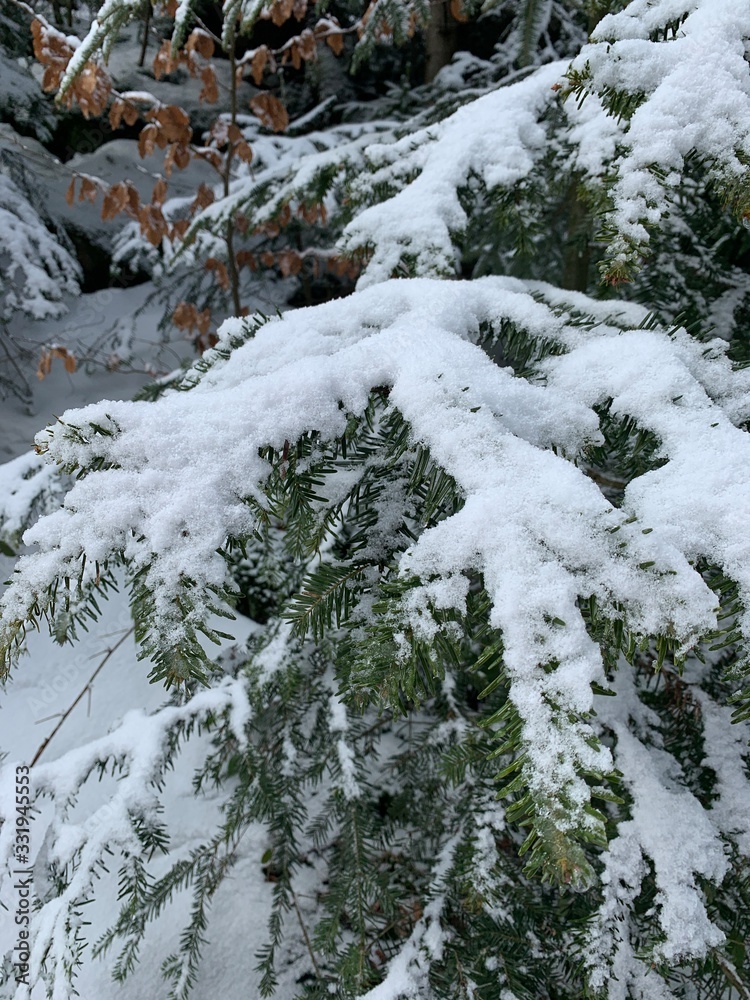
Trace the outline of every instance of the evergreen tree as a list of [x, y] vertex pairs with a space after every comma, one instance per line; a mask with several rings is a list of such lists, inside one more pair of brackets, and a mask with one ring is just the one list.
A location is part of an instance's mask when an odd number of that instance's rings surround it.
[[[0, 224], [3, 234], [3, 247], [0, 253], [0, 356], [2, 363], [0, 374], [0, 395], [11, 393], [26, 401], [30, 396], [27, 377], [28, 366], [35, 352], [10, 331], [9, 322], [18, 312], [36, 320], [61, 315], [66, 312], [65, 297], [79, 291], [80, 269], [63, 234], [50, 231], [54, 228], [42, 218], [29, 199], [34, 196], [28, 190], [24, 191], [25, 176], [22, 165], [13, 157], [7, 157], [5, 163], [0, 157]], [[66, 348], [56, 350], [68, 367], [75, 367], [75, 361]], [[43, 364], [52, 359], [49, 353]]]
[[[519, 2], [496, 63], [457, 59], [449, 69], [475, 77], [455, 91], [446, 72], [377, 132], [297, 144], [298, 158], [258, 178], [240, 171], [189, 225], [216, 239], [244, 215], [255, 229], [285, 225], [303, 206], [324, 205], [339, 248], [362, 268], [356, 292], [347, 297], [278, 316], [229, 317], [197, 364], [136, 402], [107, 402], [68, 412], [37, 438], [37, 449], [74, 484], [23, 536], [29, 545], [0, 604], [0, 649], [9, 675], [27, 629], [45, 622], [60, 641], [73, 640], [119, 578], [128, 586], [139, 649], [171, 699], [158, 713], [131, 713], [105, 737], [32, 771], [35, 793], [49, 797], [54, 814], [37, 867], [48, 875], [33, 921], [32, 976], [57, 1000], [68, 997], [87, 940], [80, 916], [108, 856], [118, 857], [121, 912], [93, 942], [93, 953], [111, 955], [115, 979], [129, 975], [152, 925], [180, 892], [192, 894], [191, 915], [176, 952], [164, 957], [165, 995], [186, 998], [211, 938], [210, 903], [243, 852], [243, 835], [260, 821], [270, 844], [259, 864], [275, 890], [266, 946], [258, 956], [261, 994], [273, 997], [286, 966], [296, 969], [298, 996], [380, 999], [744, 997], [750, 990], [750, 785], [747, 762], [750, 617], [747, 278], [750, 5], [732, 0], [637, 0], [570, 3]], [[169, 845], [159, 797], [183, 743], [201, 731], [211, 739], [195, 774], [195, 795], [218, 788], [223, 818], [202, 845], [157, 874], [152, 858]], [[103, 72], [92, 60], [140, 5], [109, 1], [59, 77], [63, 95]], [[9, 480], [14, 539], [25, 523], [17, 508], [51, 491], [49, 467], [22, 465]], [[84, 786], [107, 770], [119, 775], [113, 798], [85, 825], [70, 815]], [[213, 658], [205, 649], [235, 608], [257, 623], [248, 645]], [[222, 40], [251, 25], [263, 8], [226, 4]], [[417, 8], [377, 0], [365, 26], [380, 13], [393, 36]], [[258, 143], [260, 131], [232, 113], [233, 142]], [[570, 61], [566, 48], [587, 18], [593, 33]], [[0, 841], [3, 863], [12, 861], [8, 812]], [[194, 14], [186, 3], [176, 12], [178, 34]]]

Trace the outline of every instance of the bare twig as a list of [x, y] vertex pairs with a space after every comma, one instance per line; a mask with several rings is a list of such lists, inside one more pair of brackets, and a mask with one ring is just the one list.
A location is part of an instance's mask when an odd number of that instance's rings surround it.
[[60, 717], [59, 721], [50, 734], [43, 740], [30, 763], [31, 768], [35, 765], [49, 744], [56, 735], [73, 710], [86, 694], [90, 693], [92, 683], [113, 654], [134, 632], [134, 625], [125, 632], [116, 644], [107, 650], [103, 658], [74, 700]]
[[295, 891], [290, 887], [291, 894], [294, 907], [314, 969], [318, 978], [322, 978], [321, 971], [318, 965], [314, 952], [311, 941], [309, 936], [300, 911]]

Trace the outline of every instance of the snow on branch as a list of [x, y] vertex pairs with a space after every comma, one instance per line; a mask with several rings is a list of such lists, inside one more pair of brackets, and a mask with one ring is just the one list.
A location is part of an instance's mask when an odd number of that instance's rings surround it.
[[557, 61], [536, 71], [524, 80], [485, 95], [436, 124], [408, 134], [393, 144], [369, 146], [365, 154], [371, 170], [352, 185], [355, 199], [366, 202], [378, 188], [396, 188], [396, 193], [384, 202], [365, 209], [346, 228], [342, 242], [347, 251], [365, 250], [372, 256], [359, 287], [392, 277], [406, 260], [414, 276], [453, 275], [456, 269], [455, 238], [466, 226], [468, 220], [459, 192], [479, 180], [489, 189], [513, 186], [527, 179], [546, 149], [547, 133], [540, 119], [556, 95], [552, 88], [560, 81], [567, 64]]
[[[600, 177], [611, 170], [615, 179], [611, 194], [613, 203], [606, 225], [610, 236], [608, 275], [615, 281], [624, 276], [649, 242], [649, 229], [658, 226], [669, 205], [670, 192], [676, 186], [690, 157], [696, 155], [707, 165], [709, 175], [738, 214], [746, 214], [750, 206], [747, 166], [750, 155], [750, 91], [744, 41], [750, 32], [750, 6], [730, 0], [636, 0], [622, 11], [604, 17], [572, 64], [569, 79], [579, 98], [586, 94], [596, 95], [622, 130], [617, 156], [603, 158], [599, 170]], [[601, 115], [595, 115], [592, 130], [601, 129]]]
[[66, 311], [64, 296], [77, 294], [79, 290], [80, 268], [73, 256], [54, 238], [20, 189], [4, 174], [0, 173], [0, 231], [3, 235], [0, 251], [0, 319], [8, 319], [14, 311], [18, 310], [35, 319], [60, 316]]
[[[218, 686], [198, 692], [182, 705], [169, 705], [150, 715], [131, 710], [111, 733], [68, 752], [53, 762], [35, 766], [31, 772], [33, 801], [50, 797], [54, 811], [36, 863], [68, 874], [62, 891], [49, 884], [47, 894], [40, 893], [42, 906], [34, 912], [29, 932], [33, 941], [29, 975], [30, 986], [44, 980], [51, 1000], [69, 1000], [74, 972], [83, 944], [78, 934], [80, 907], [89, 899], [105, 859], [115, 851], [132, 858], [153, 850], [164, 838], [157, 790], [181, 739], [187, 737], [193, 728], [225, 714], [240, 746], [245, 744], [245, 726], [250, 709], [243, 681], [226, 678]], [[0, 767], [0, 788], [5, 790], [0, 801], [0, 886], [14, 875], [15, 804], [10, 792], [16, 785], [4, 775], [13, 773], [14, 763]], [[80, 822], [69, 816], [88, 779], [94, 774], [101, 776], [109, 770], [118, 777], [113, 795]]]
[[[601, 705], [600, 722], [617, 736], [615, 759], [633, 801], [630, 819], [621, 823], [603, 858], [603, 900], [591, 926], [586, 932], [586, 960], [595, 990], [617, 981], [607, 994], [613, 1000], [624, 1000], [629, 996], [661, 996], [659, 983], [645, 977], [644, 962], [638, 952], [638, 929], [633, 907], [648, 873], [649, 862], [653, 866], [657, 890], [653, 908], [645, 916], [658, 922], [660, 942], [653, 948], [652, 961], [672, 964], [679, 960], [704, 958], [708, 950], [723, 944], [724, 934], [708, 915], [704, 893], [695, 875], [719, 885], [730, 869], [722, 837], [728, 814], [740, 815], [731, 795], [722, 798], [708, 811], [685, 785], [685, 779], [673, 757], [659, 747], [658, 718], [640, 703], [631, 678], [624, 674], [616, 679], [617, 698]], [[715, 760], [728, 763], [732, 754], [728, 752], [737, 739], [728, 718], [718, 719], [722, 709], [713, 704], [705, 734]], [[635, 713], [641, 726], [649, 730], [649, 739], [638, 739], [628, 728], [628, 707]], [[736, 782], [742, 759], [737, 754], [729, 773]], [[709, 708], [710, 699], [701, 693], [700, 700]], [[747, 816], [742, 826], [747, 833]]]
[[[244, 329], [242, 320], [229, 320], [191, 391], [169, 391], [157, 402], [104, 402], [64, 414], [61, 423], [40, 436], [39, 443], [63, 469], [84, 471], [60, 510], [43, 517], [24, 537], [37, 551], [23, 557], [1, 604], [0, 632], [6, 664], [23, 623], [49, 604], [56, 579], [88, 576], [115, 554], [126, 561], [133, 581], [148, 597], [149, 649], [170, 657], [176, 645], [193, 643], [228, 582], [224, 544], [253, 534], [272, 467], [262, 449], [283, 453], [310, 431], [326, 442], [344, 435], [351, 417], [363, 415], [374, 387], [388, 387], [388, 407], [403, 415], [412, 437], [453, 480], [464, 503], [458, 511], [423, 532], [401, 557], [398, 570], [412, 582], [399, 603], [397, 629], [428, 643], [436, 636], [435, 611], [465, 609], [470, 574], [481, 573], [492, 603], [491, 624], [502, 632], [511, 701], [521, 718], [525, 779], [543, 816], [560, 832], [583, 828], [598, 838], [602, 820], [592, 813], [586, 776], [611, 769], [610, 752], [592, 737], [592, 683], [606, 684], [599, 647], [587, 630], [579, 599], [595, 596], [607, 617], [622, 619], [634, 637], [664, 636], [679, 656], [716, 626], [716, 597], [693, 566], [702, 557], [735, 578], [746, 608], [750, 584], [747, 535], [750, 457], [747, 435], [730, 421], [748, 413], [747, 374], [733, 374], [720, 340], [704, 346], [679, 333], [566, 321], [539, 298], [545, 288], [496, 277], [466, 283], [427, 280], [395, 281], [266, 324], [227, 357], [219, 349]], [[612, 419], [629, 420], [657, 437], [659, 467], [633, 477], [621, 507], [615, 507], [576, 464], [599, 438], [603, 407]], [[497, 366], [475, 342], [488, 327], [500, 334], [505, 324], [529, 338], [556, 342], [563, 351], [538, 365], [545, 382], [531, 382]], [[600, 316], [614, 307], [577, 297], [575, 307]], [[318, 504], [340, 511], [341, 496]], [[750, 637], [747, 614], [740, 627]]]
[[63, 482], [57, 470], [37, 454], [30, 452], [0, 466], [0, 541], [14, 545], [38, 513], [51, 511], [61, 500], [65, 492]]

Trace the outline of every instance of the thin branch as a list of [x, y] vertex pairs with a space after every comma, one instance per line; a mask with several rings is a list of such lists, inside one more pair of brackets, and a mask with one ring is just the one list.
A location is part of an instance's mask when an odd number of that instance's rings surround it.
[[107, 650], [105, 655], [75, 699], [61, 716], [59, 721], [53, 730], [44, 740], [39, 747], [30, 763], [30, 768], [35, 765], [49, 744], [56, 735], [73, 710], [91, 688], [93, 682], [113, 654], [134, 632], [135, 626], [131, 626], [113, 647]]
[[294, 907], [311, 960], [316, 974], [319, 979], [322, 979], [322, 974], [317, 962], [310, 938], [303, 920], [299, 907], [296, 895], [290, 884], [290, 890]]

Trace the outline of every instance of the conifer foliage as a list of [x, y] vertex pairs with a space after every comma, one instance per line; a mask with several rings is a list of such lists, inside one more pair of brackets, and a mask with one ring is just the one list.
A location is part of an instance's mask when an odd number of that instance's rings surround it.
[[[36, 437], [39, 461], [16, 464], [0, 528], [29, 546], [0, 602], [0, 656], [9, 676], [28, 629], [45, 623], [60, 641], [73, 640], [118, 580], [128, 586], [139, 652], [170, 701], [154, 714], [130, 713], [99, 741], [32, 769], [34, 793], [49, 800], [52, 817], [38, 865], [48, 876], [34, 915], [31, 975], [55, 1000], [70, 997], [87, 944], [126, 979], [155, 920], [184, 892], [193, 902], [177, 951], [164, 957], [165, 997], [188, 998], [211, 940], [211, 901], [243, 855], [245, 833], [262, 823], [269, 843], [256, 872], [274, 885], [266, 944], [257, 955], [259, 994], [347, 1000], [740, 997], [750, 995], [750, 777], [750, 391], [746, 220], [750, 217], [749, 3], [733, 0], [515, 3], [508, 43], [520, 68], [488, 62], [474, 87], [449, 96], [444, 73], [404, 115], [307, 136], [272, 136], [232, 109], [200, 147], [175, 112], [149, 103], [143, 135], [215, 159], [222, 179], [177, 234], [188, 246], [204, 240], [238, 305], [236, 232], [258, 242], [281, 233], [303, 206], [329, 227], [315, 237], [316, 253], [349, 260], [362, 273], [352, 295], [274, 317], [235, 315], [222, 324], [197, 363], [136, 402], [106, 402], [71, 411]], [[222, 795], [221, 821], [201, 846], [157, 869], [153, 860], [170, 845], [159, 799], [185, 741], [206, 736], [193, 788]], [[105, 72], [96, 61], [142, 4], [110, 0], [57, 76], [62, 100]], [[343, 31], [368, 45], [368, 24], [408, 41], [430, 11], [378, 0], [364, 14], [311, 28], [311, 44]], [[109, 929], [83, 927], [81, 912], [113, 854], [119, 866], [119, 913]], [[226, 2], [220, 42], [241, 74], [233, 39], [278, 7]], [[70, 811], [94, 776], [117, 774], [116, 793], [94, 822], [81, 823]], [[183, 2], [164, 60], [184, 50], [206, 60], [213, 54]], [[592, 29], [575, 57], [549, 59], [553, 19], [566, 48], [565, 22]], [[227, 638], [235, 610], [255, 621], [249, 643], [213, 657], [210, 643]], [[270, 132], [282, 121], [270, 100], [255, 113]], [[117, 117], [142, 99], [106, 92]], [[10, 822], [0, 828], [0, 856], [12, 868]], [[174, 219], [151, 242], [169, 259]], [[267, 157], [258, 177], [248, 169], [254, 143]], [[243, 57], [260, 77], [272, 53]], [[204, 302], [191, 301], [181, 315], [198, 322]], [[121, 208], [141, 217], [125, 188]]]

